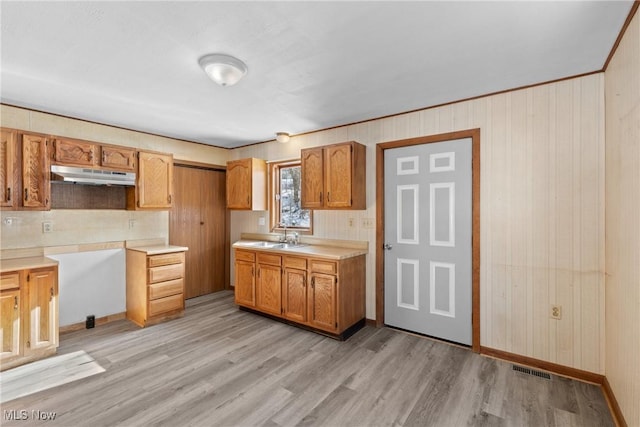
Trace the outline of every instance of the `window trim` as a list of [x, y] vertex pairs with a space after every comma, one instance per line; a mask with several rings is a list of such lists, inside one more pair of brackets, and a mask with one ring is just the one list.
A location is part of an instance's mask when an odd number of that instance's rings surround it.
[[[269, 168], [268, 199], [268, 206], [270, 222], [270, 230], [273, 232], [283, 232], [284, 228], [279, 226], [280, 200], [276, 199], [277, 191], [275, 185], [280, 182], [280, 169], [284, 167], [301, 166], [301, 159], [292, 159], [283, 161], [269, 162], [268, 166]], [[313, 235], [313, 210], [309, 209], [310, 213], [310, 227], [287, 227], [287, 230], [295, 231], [304, 234]]]

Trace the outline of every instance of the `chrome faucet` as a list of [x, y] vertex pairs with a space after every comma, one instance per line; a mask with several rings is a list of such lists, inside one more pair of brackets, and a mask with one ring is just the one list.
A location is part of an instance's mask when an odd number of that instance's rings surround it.
[[288, 243], [287, 230], [287, 226], [285, 222], [284, 221], [279, 224], [284, 230], [284, 236], [280, 236], [279, 239], [280, 242]]

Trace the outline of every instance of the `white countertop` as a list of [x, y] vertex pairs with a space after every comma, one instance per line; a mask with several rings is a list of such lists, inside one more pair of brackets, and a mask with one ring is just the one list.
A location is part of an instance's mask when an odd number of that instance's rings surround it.
[[[335, 260], [339, 260], [367, 254], [368, 250], [360, 248], [344, 247], [331, 245], [303, 244], [296, 246], [291, 246], [286, 248], [278, 247], [265, 247], [255, 246], [256, 240], [247, 240], [243, 239], [234, 243], [232, 247], [236, 249], [240, 249], [256, 251], [261, 251], [273, 253], [279, 253], [289, 255], [297, 255], [309, 257], [321, 258]], [[279, 242], [271, 242], [270, 243], [276, 244]]]
[[58, 261], [42, 256], [37, 256], [35, 257], [29, 257], [8, 259], [0, 261], [0, 271], [1, 273], [12, 271], [26, 269], [30, 269], [54, 266], [58, 265]]

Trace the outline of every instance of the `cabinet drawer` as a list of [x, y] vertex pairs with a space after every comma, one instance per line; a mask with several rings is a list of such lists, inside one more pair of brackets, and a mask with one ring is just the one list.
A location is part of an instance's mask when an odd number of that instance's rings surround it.
[[328, 274], [337, 274], [337, 265], [335, 262], [327, 261], [315, 260], [310, 260], [310, 271]]
[[16, 289], [20, 287], [19, 278], [19, 273], [12, 273], [10, 274], [2, 275], [0, 281], [0, 290]]
[[175, 279], [182, 278], [184, 275], [184, 264], [181, 263], [150, 268], [148, 270], [148, 284], [162, 282]]
[[176, 253], [171, 253], [156, 255], [148, 256], [148, 267], [154, 267], [168, 265], [173, 264], [184, 263], [185, 257], [184, 252], [174, 252]]
[[183, 309], [184, 302], [183, 297], [183, 293], [149, 301], [149, 317], [155, 316], [155, 315], [175, 310]]
[[281, 265], [281, 256], [277, 255], [262, 253], [258, 253], [257, 256], [257, 263], [262, 264]]
[[149, 285], [149, 300], [153, 300], [169, 296], [183, 293], [183, 278], [164, 282], [156, 283]]
[[255, 253], [246, 251], [236, 250], [235, 256], [236, 260], [240, 260], [244, 261], [253, 262], [255, 261]]
[[294, 257], [288, 256], [284, 256], [283, 259], [284, 267], [305, 270], [307, 269], [307, 262], [306, 258]]

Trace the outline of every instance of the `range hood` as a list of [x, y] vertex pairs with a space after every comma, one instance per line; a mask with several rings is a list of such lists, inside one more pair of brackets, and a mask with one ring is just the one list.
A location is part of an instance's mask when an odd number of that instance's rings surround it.
[[112, 171], [87, 168], [51, 165], [51, 180], [69, 182], [80, 184], [101, 185], [111, 185], [134, 186], [136, 177], [135, 173], [129, 172]]

